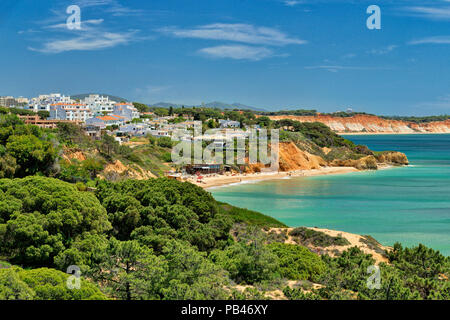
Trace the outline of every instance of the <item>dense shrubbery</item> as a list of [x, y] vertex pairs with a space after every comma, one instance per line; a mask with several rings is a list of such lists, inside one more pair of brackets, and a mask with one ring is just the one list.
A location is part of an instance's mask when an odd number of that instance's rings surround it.
[[29, 270], [25, 270], [15, 267], [4, 269], [0, 269], [0, 300], [106, 300], [107, 298], [98, 288], [96, 285], [86, 280], [80, 279], [80, 289], [72, 290], [67, 287], [68, 274], [63, 272], [52, 269], [44, 268]]
[[322, 287], [306, 294], [300, 289], [285, 288], [284, 293], [291, 299], [355, 299], [400, 300], [423, 299], [439, 299], [448, 300], [450, 296], [450, 285], [448, 279], [450, 264], [450, 259], [433, 250], [420, 245], [412, 249], [405, 249], [397, 243], [390, 257], [390, 264], [380, 263], [380, 289], [370, 289], [367, 284], [368, 275], [367, 268], [375, 264], [373, 258], [356, 248], [352, 248], [344, 252], [341, 257], [333, 258], [323, 255], [323, 259], [327, 266], [327, 271], [318, 280]]
[[[140, 181], [130, 180], [117, 183], [98, 181], [96, 193], [79, 191], [75, 185], [49, 178], [29, 177], [24, 179], [0, 180], [0, 255], [5, 262], [0, 262], [0, 299], [102, 299], [106, 297], [117, 299], [225, 299], [264, 298], [264, 291], [283, 288], [284, 279], [315, 281], [323, 286], [306, 293], [298, 288], [284, 290], [287, 297], [293, 299], [336, 299], [349, 298], [372, 299], [419, 298], [448, 299], [448, 288], [449, 260], [438, 253], [422, 246], [414, 249], [404, 249], [397, 244], [390, 256], [391, 265], [382, 265], [382, 290], [370, 290], [365, 286], [367, 266], [374, 264], [373, 259], [354, 248], [336, 258], [320, 257], [300, 245], [283, 244], [286, 239], [260, 229], [278, 225], [270, 218], [251, 211], [217, 203], [209, 193], [194, 185], [167, 179]], [[70, 265], [80, 266], [84, 279], [81, 290], [67, 290], [65, 285], [68, 275], [64, 273]], [[319, 239], [319, 245], [335, 244], [337, 240], [315, 235], [307, 235], [307, 240]], [[229, 231], [233, 222], [239, 222], [243, 229], [237, 233]], [[56, 268], [25, 270], [12, 266], [8, 263], [18, 264], [25, 268], [39, 267]], [[236, 284], [253, 285], [242, 292], [236, 289]], [[95, 284], [101, 282], [101, 293]]]
[[0, 115], [0, 178], [22, 177], [39, 173], [44, 173], [49, 174], [58, 155], [58, 147], [53, 135], [35, 126], [24, 125], [17, 116], [10, 114]]
[[103, 233], [111, 228], [106, 211], [92, 193], [79, 192], [75, 186], [55, 179], [39, 177], [28, 177], [23, 179], [7, 180], [0, 180], [0, 254], [8, 256], [12, 262], [29, 266], [52, 266], [54, 257], [70, 246], [72, 241], [84, 233]]
[[307, 228], [303, 227], [299, 227], [292, 230], [289, 234], [291, 236], [300, 244], [312, 244], [319, 247], [326, 247], [334, 245], [341, 246], [349, 245], [348, 240], [342, 237], [333, 237], [326, 234], [322, 232], [317, 231]]
[[326, 270], [325, 265], [317, 254], [314, 254], [305, 247], [297, 245], [278, 243], [273, 243], [268, 246], [271, 251], [277, 255], [280, 268], [280, 272], [281, 276], [292, 280], [309, 280], [313, 281]]

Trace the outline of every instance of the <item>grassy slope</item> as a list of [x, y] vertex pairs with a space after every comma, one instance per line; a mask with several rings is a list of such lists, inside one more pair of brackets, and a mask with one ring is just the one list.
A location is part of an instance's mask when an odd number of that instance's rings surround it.
[[225, 215], [231, 216], [236, 223], [245, 223], [251, 225], [262, 227], [287, 227], [286, 225], [279, 221], [273, 218], [258, 212], [233, 206], [222, 202], [218, 202], [219, 206], [220, 212]]

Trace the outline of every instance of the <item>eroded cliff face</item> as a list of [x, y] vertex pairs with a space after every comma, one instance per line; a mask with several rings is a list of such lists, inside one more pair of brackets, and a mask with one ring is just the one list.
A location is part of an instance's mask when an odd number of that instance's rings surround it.
[[110, 164], [106, 165], [103, 171], [99, 176], [101, 178], [105, 178], [111, 181], [117, 181], [127, 179], [146, 180], [152, 178], [157, 178], [152, 172], [144, 170], [140, 166], [136, 165], [133, 167], [124, 165], [120, 160], [116, 160], [115, 162]]
[[315, 169], [320, 169], [320, 167], [328, 165], [324, 159], [320, 157], [301, 150], [292, 142], [281, 142], [279, 146], [279, 161], [280, 171], [308, 170]]
[[387, 120], [376, 116], [368, 115], [357, 115], [350, 117], [334, 117], [327, 115], [319, 115], [315, 116], [270, 116], [269, 118], [273, 120], [291, 119], [301, 122], [319, 122], [323, 123], [329, 127], [334, 131], [338, 133], [421, 133], [450, 133], [450, 120], [425, 123], [418, 124], [413, 122], [409, 122], [397, 120]]
[[[319, 156], [311, 154], [298, 148], [293, 142], [280, 142], [279, 153], [279, 167], [282, 172], [301, 170], [319, 169], [322, 167], [353, 167], [359, 170], [377, 170], [380, 165], [408, 165], [409, 162], [405, 154], [399, 152], [389, 151], [366, 156], [359, 159], [348, 159], [344, 160], [336, 159], [328, 161]], [[259, 172], [263, 166], [260, 163], [252, 167], [252, 172]]]

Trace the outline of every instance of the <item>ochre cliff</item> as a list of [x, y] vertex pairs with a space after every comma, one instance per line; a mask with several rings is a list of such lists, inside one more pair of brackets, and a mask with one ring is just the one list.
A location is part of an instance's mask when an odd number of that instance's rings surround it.
[[320, 157], [301, 150], [292, 142], [281, 142], [279, 145], [279, 161], [280, 171], [307, 170], [314, 169], [318, 169], [322, 166], [326, 166], [327, 162], [322, 158]]
[[319, 122], [323, 123], [329, 127], [334, 131], [338, 133], [450, 133], [450, 120], [421, 123], [417, 123], [398, 120], [389, 120], [371, 115], [355, 115], [351, 117], [335, 117], [328, 115], [306, 116], [270, 116], [269, 119], [274, 120], [289, 119], [301, 122]]
[[[343, 160], [335, 159], [331, 161], [327, 161], [321, 157], [299, 149], [293, 142], [280, 142], [279, 147], [279, 170], [285, 172], [289, 171], [304, 170], [319, 169], [322, 167], [353, 167], [359, 170], [377, 170], [380, 165], [408, 165], [408, 160], [405, 154], [399, 152], [389, 151], [366, 156], [359, 159], [349, 159]], [[263, 165], [259, 164], [251, 166], [249, 172], [259, 172]]]

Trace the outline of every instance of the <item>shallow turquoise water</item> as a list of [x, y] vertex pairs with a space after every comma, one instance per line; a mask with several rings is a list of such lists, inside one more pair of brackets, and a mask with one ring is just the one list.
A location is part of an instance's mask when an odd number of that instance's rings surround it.
[[450, 135], [378, 135], [376, 136], [347, 136], [356, 143], [366, 145], [373, 150], [394, 150], [406, 153], [411, 163], [410, 167], [393, 168], [374, 172], [361, 172], [339, 175], [312, 177], [302, 177], [243, 184], [210, 189], [217, 200], [258, 211], [274, 217], [290, 226], [314, 226], [362, 234], [370, 234], [385, 245], [391, 245], [397, 241], [409, 246], [421, 243], [439, 250], [446, 255], [450, 255]]

